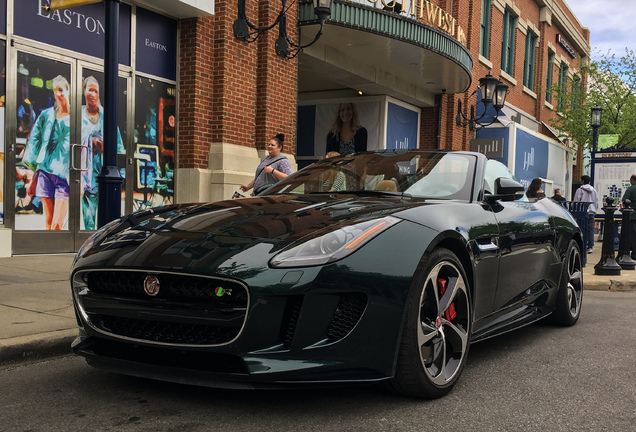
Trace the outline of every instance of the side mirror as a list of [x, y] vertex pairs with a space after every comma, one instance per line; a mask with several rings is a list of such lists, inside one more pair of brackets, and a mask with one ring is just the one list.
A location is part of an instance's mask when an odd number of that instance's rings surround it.
[[522, 198], [526, 189], [518, 182], [512, 179], [505, 177], [500, 177], [495, 180], [494, 184], [495, 194], [485, 194], [485, 199], [491, 201], [501, 200], [502, 201], [514, 201]]

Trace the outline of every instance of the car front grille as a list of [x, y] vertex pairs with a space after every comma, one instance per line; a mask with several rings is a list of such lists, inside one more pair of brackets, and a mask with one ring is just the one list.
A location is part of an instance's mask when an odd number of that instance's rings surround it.
[[[79, 308], [91, 327], [101, 332], [115, 337], [163, 344], [189, 346], [215, 346], [227, 344], [236, 339], [244, 326], [249, 299], [248, 290], [242, 283], [228, 279], [196, 276], [178, 273], [124, 270], [94, 270], [77, 273], [74, 278], [74, 289]], [[149, 294], [144, 287], [147, 276], [158, 282], [158, 290]]]
[[233, 339], [237, 333], [235, 328], [204, 325], [149, 321], [137, 319], [125, 318], [100, 315], [96, 315], [93, 320], [94, 323], [99, 323], [99, 327], [111, 333], [130, 338], [144, 340], [176, 344], [199, 345], [197, 344], [212, 345], [219, 344]]
[[[244, 286], [234, 281], [208, 277], [204, 277], [182, 274], [133, 271], [92, 271], [86, 273], [85, 280], [92, 292], [111, 295], [123, 295], [130, 298], [149, 299], [148, 295], [144, 290], [144, 279], [149, 275], [158, 275], [160, 282], [159, 292], [156, 298], [168, 300], [206, 302], [215, 305], [231, 305], [246, 306], [247, 291]], [[220, 295], [214, 291], [220, 287], [226, 291], [231, 289], [230, 294]]]

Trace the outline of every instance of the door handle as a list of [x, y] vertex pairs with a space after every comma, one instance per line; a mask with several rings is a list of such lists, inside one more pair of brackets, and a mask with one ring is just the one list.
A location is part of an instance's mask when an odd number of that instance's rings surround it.
[[[74, 170], [83, 172], [88, 171], [88, 145], [78, 144], [71, 144], [71, 168]], [[78, 168], [76, 165], [76, 151], [78, 147], [80, 150], [80, 165]], [[86, 159], [83, 159], [82, 156], [84, 154], [86, 155]], [[85, 148], [86, 152], [83, 152]], [[82, 164], [83, 161], [86, 164]]]
[[482, 252], [493, 251], [498, 249], [499, 248], [495, 243], [483, 244], [478, 243], [478, 249]]
[[484, 252], [493, 251], [499, 249], [499, 242], [497, 237], [493, 237], [491, 238], [486, 238], [478, 239], [477, 242], [477, 246], [480, 252]]

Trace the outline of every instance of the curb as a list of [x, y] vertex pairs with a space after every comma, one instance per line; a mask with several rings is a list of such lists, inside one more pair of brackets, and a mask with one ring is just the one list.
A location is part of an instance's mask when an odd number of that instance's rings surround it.
[[636, 282], [626, 282], [614, 280], [610, 279], [610, 283], [609, 290], [612, 291], [632, 291], [636, 290]]
[[584, 290], [591, 291], [636, 291], [636, 281], [631, 281], [627, 282], [623, 281], [610, 279], [605, 279], [601, 281], [588, 282], [584, 277]]
[[0, 340], [0, 365], [8, 365], [30, 361], [65, 355], [72, 354], [71, 344], [79, 332], [76, 328], [67, 330], [60, 330], [43, 334], [18, 337]]

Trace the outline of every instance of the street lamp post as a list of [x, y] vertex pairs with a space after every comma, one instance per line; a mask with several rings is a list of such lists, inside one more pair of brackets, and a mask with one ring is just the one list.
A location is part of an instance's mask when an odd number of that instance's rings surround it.
[[238, 0], [237, 18], [233, 24], [233, 31], [235, 38], [243, 42], [250, 43], [255, 42], [258, 37], [263, 33], [277, 26], [279, 30], [279, 36], [275, 43], [275, 50], [277, 55], [286, 59], [291, 59], [295, 57], [306, 48], [314, 44], [321, 37], [324, 25], [331, 12], [331, 8], [333, 0], [313, 0], [314, 14], [317, 16], [320, 27], [313, 40], [307, 44], [303, 45], [293, 42], [287, 34], [286, 25], [286, 14], [288, 9], [287, 0], [281, 0], [282, 8], [277, 18], [273, 24], [260, 28], [248, 20], [246, 13], [246, 0]]
[[[470, 130], [478, 129], [494, 123], [499, 115], [499, 111], [503, 108], [508, 90], [509, 86], [505, 84], [498, 79], [489, 74], [480, 79], [478, 89], [481, 90], [481, 98], [478, 102], [483, 104], [483, 111], [481, 115], [476, 116], [475, 111], [475, 105], [470, 105], [470, 115], [465, 115], [462, 110], [462, 101], [458, 98], [458, 107], [456, 117], [456, 126], [464, 126], [468, 125]], [[488, 123], [482, 123], [480, 120], [486, 116], [487, 109], [492, 104], [495, 110], [495, 114], [492, 120]], [[477, 91], [476, 89], [468, 98], [472, 97]]]
[[102, 227], [109, 222], [121, 217], [121, 189], [123, 181], [117, 165], [117, 96], [118, 62], [119, 10], [121, 0], [105, 0], [106, 31], [104, 73], [105, 78], [104, 139], [103, 167], [97, 178], [98, 186], [98, 227]]
[[592, 151], [593, 153], [597, 151], [598, 137], [598, 129], [601, 125], [602, 112], [602, 108], [597, 105], [591, 109], [591, 119], [590, 123], [593, 131], [593, 140]]

